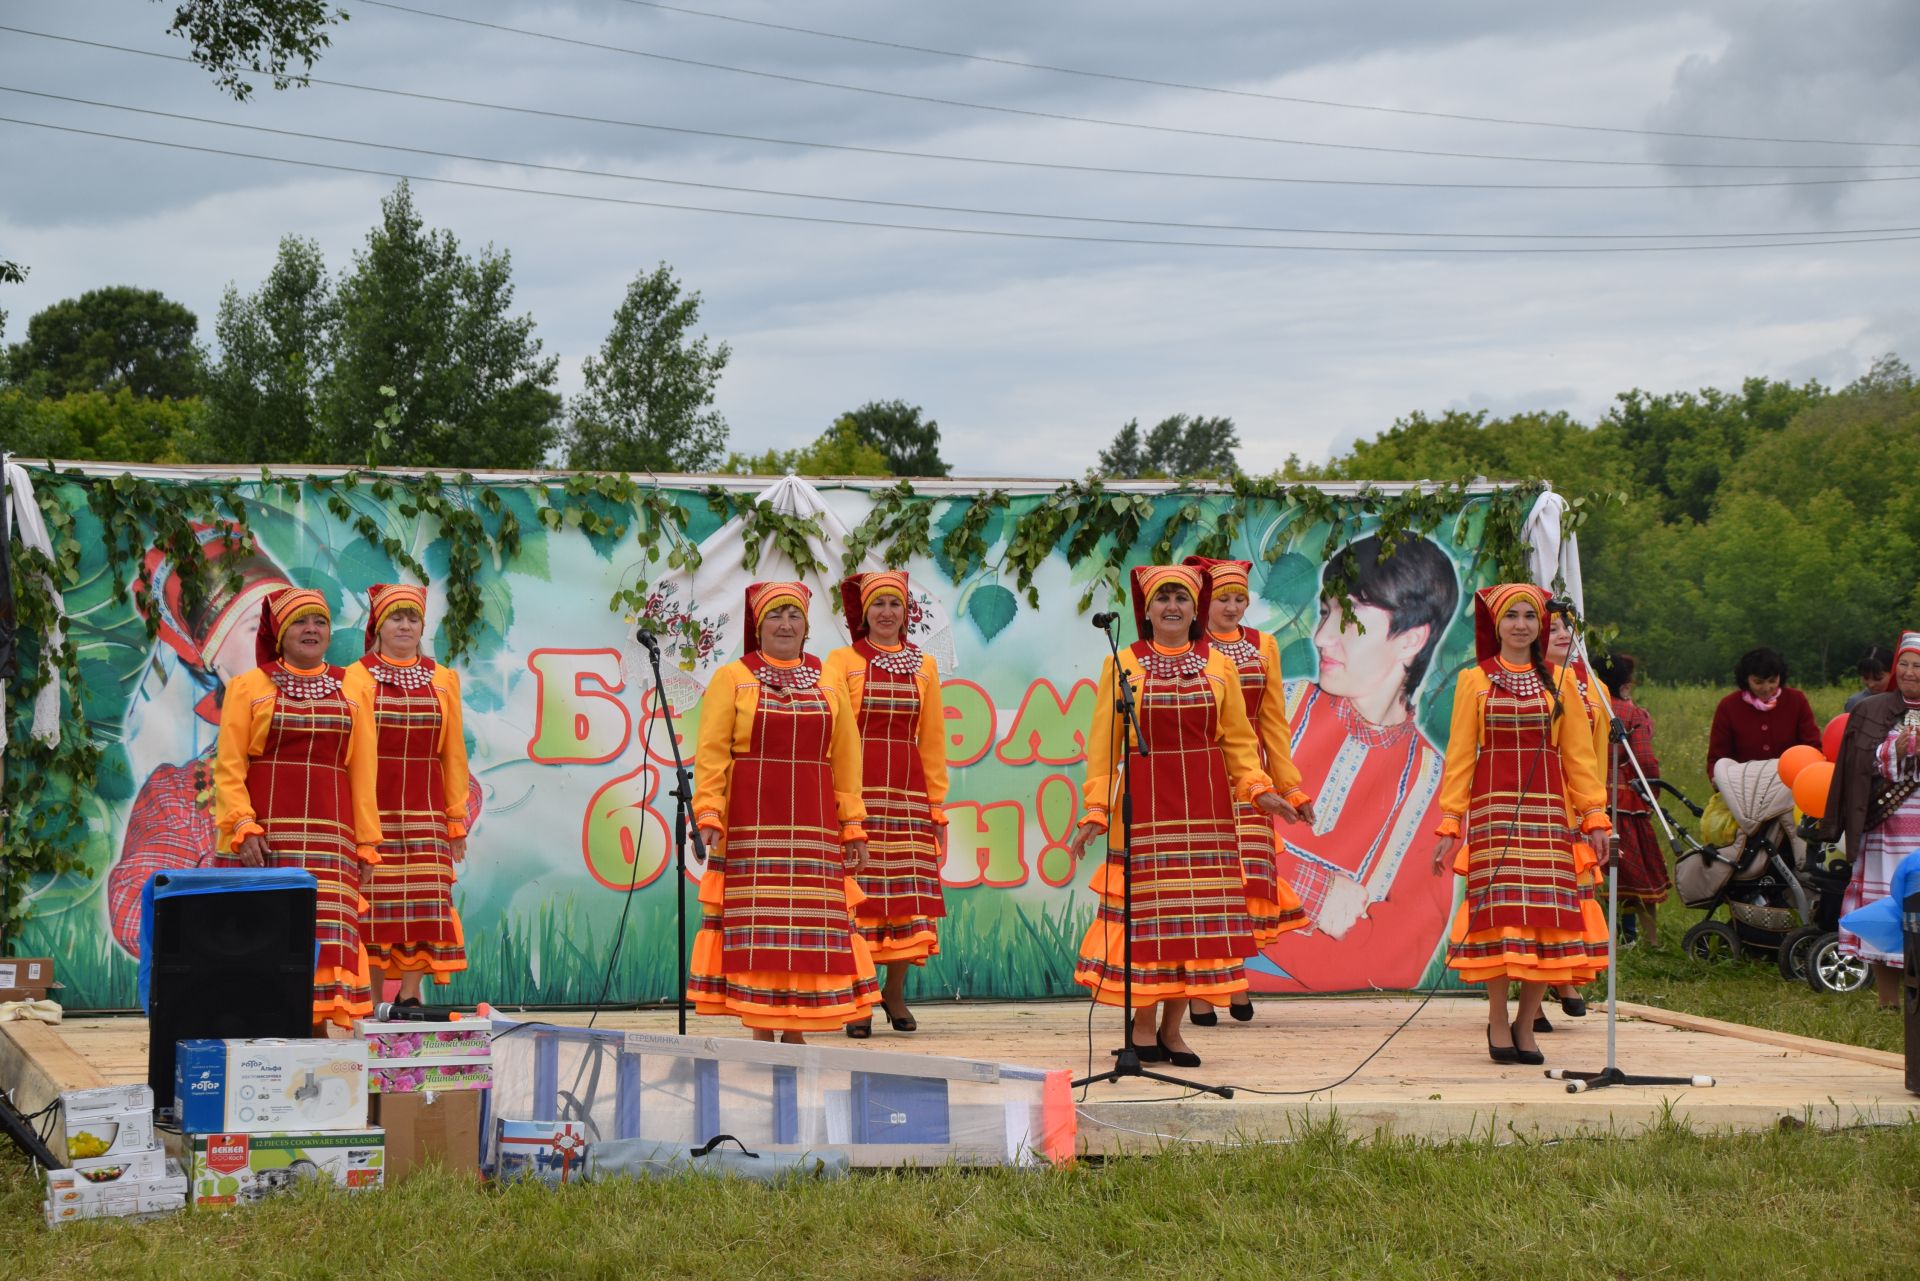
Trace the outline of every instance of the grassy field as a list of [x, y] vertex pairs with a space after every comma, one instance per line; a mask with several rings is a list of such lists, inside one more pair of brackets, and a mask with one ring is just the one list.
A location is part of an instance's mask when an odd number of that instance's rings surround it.
[[52, 1232], [21, 1230], [39, 1213], [25, 1176], [10, 1170], [0, 1181], [0, 1220], [14, 1226], [0, 1275], [177, 1279], [414, 1277], [852, 1277], [930, 1281], [938, 1278], [1421, 1277], [1605, 1276], [1910, 1278], [1915, 1272], [1910, 1222], [1919, 1211], [1920, 1127], [1827, 1134], [1799, 1130], [1738, 1138], [1700, 1137], [1672, 1127], [1644, 1137], [1539, 1145], [1351, 1143], [1322, 1127], [1285, 1144], [1188, 1151], [1062, 1170], [883, 1172], [836, 1182], [776, 1186], [695, 1180], [540, 1188], [477, 1188], [436, 1173], [366, 1198], [306, 1194], [225, 1216], [204, 1213], [146, 1225], [83, 1223]]

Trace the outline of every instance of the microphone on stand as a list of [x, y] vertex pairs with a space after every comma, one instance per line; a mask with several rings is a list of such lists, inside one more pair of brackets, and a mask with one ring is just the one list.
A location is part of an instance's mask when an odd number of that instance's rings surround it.
[[645, 625], [641, 625], [636, 630], [636, 640], [652, 655], [657, 655], [659, 651], [659, 642], [652, 630]]
[[1104, 631], [1110, 627], [1118, 620], [1119, 616], [1118, 612], [1108, 611], [1094, 614], [1091, 619], [1091, 625], [1096, 629]]

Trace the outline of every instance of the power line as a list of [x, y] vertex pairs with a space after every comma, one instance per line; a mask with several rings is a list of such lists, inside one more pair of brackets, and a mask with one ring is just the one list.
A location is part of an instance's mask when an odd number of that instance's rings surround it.
[[[567, 121], [756, 144], [993, 167], [1120, 176], [1262, 184], [1424, 190], [1553, 191], [1674, 191], [1729, 190], [1869, 185], [1920, 181], [1920, 175], [1782, 179], [1692, 183], [1558, 183], [1427, 181], [1264, 175], [1095, 165], [934, 152], [786, 138], [568, 112], [427, 93], [302, 74], [302, 81], [323, 87], [433, 103]], [[186, 65], [192, 64], [191, 57], [0, 24], [0, 31]]]
[[1339, 101], [1175, 81], [1004, 58], [783, 24], [661, 3], [656, 0], [618, 0], [628, 5], [739, 25], [991, 65], [1123, 83], [1283, 103], [1420, 118], [1610, 134], [1701, 140], [1863, 147], [1920, 148], [1920, 143], [1734, 134], [1638, 128], [1468, 114]]
[[0, 92], [103, 109], [318, 142], [379, 149], [434, 158], [566, 174], [735, 193], [939, 213], [1200, 231], [1300, 234], [1365, 238], [1506, 240], [1595, 240], [1620, 241], [1756, 239], [1825, 236], [1876, 236], [1920, 231], [1920, 225], [1737, 232], [1677, 232], [1603, 233], [1416, 231], [1192, 222], [945, 205], [793, 191], [595, 169], [449, 151], [223, 120], [215, 118], [1, 85]]
[[1892, 243], [1920, 239], [1920, 234], [1685, 245], [1634, 245], [1527, 247], [1439, 247], [1320, 245], [1285, 243], [1182, 240], [1118, 237], [897, 223], [682, 204], [526, 187], [300, 159], [160, 140], [0, 115], [0, 123], [189, 152], [406, 181], [612, 205], [811, 224], [1012, 240], [1156, 247], [1319, 253], [1403, 255], [1511, 255], [1671, 253]]
[[1030, 118], [1172, 135], [1366, 153], [1485, 161], [1617, 167], [1734, 170], [1843, 170], [1920, 168], [1917, 164], [1832, 164], [1627, 160], [1500, 154], [1373, 145], [1248, 134], [1082, 116], [881, 89], [677, 56], [406, 6], [386, 0], [358, 0], [363, 4], [433, 20], [689, 67], [905, 101]]

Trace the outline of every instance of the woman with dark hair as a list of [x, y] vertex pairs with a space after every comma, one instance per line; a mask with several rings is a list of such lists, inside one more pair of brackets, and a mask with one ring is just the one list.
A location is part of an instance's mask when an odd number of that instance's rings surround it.
[[1706, 765], [1709, 778], [1716, 762], [1725, 758], [1738, 762], [1778, 759], [1788, 748], [1801, 744], [1820, 746], [1821, 732], [1805, 693], [1785, 684], [1788, 674], [1784, 658], [1774, 649], [1762, 647], [1745, 652], [1735, 664], [1735, 690], [1720, 701], [1712, 719]]
[[[1143, 1060], [1196, 1068], [1201, 1063], [1182, 1037], [1182, 1017], [1193, 1000], [1222, 1005], [1247, 986], [1243, 960], [1256, 952], [1237, 835], [1236, 799], [1293, 822], [1299, 817], [1262, 768], [1234, 661], [1211, 646], [1205, 631], [1211, 591], [1207, 576], [1188, 566], [1138, 566], [1132, 572], [1132, 597], [1139, 640], [1104, 662], [1086, 749], [1085, 815], [1070, 841], [1077, 859], [1121, 803], [1123, 775], [1131, 806], [1132, 947], [1130, 976], [1126, 965], [1122, 833], [1110, 833], [1107, 857], [1090, 884], [1101, 906], [1082, 943], [1075, 977], [1102, 1004], [1123, 1005], [1130, 977], [1134, 1042]], [[1133, 685], [1144, 751], [1116, 761], [1120, 732], [1115, 702], [1121, 680]]]
[[1843, 712], [1851, 713], [1859, 704], [1867, 699], [1889, 691], [1892, 687], [1892, 667], [1895, 657], [1885, 646], [1872, 645], [1863, 655], [1857, 666], [1857, 672], [1863, 687], [1847, 698], [1843, 706]]
[[1310, 927], [1283, 935], [1266, 955], [1286, 973], [1273, 986], [1311, 992], [1412, 988], [1421, 984], [1445, 929], [1451, 904], [1451, 881], [1431, 874], [1415, 848], [1436, 822], [1443, 755], [1421, 730], [1416, 713], [1418, 694], [1459, 602], [1459, 587], [1452, 559], [1438, 543], [1416, 536], [1403, 537], [1385, 554], [1378, 535], [1367, 535], [1344, 547], [1327, 562], [1318, 626], [1311, 637], [1319, 665], [1315, 679], [1286, 681], [1284, 711], [1302, 787], [1315, 797], [1315, 821], [1282, 830], [1277, 855], [1278, 875], [1300, 895]]
[[[1545, 594], [1532, 584], [1514, 583], [1482, 589], [1475, 596], [1476, 663], [1457, 678], [1433, 863], [1436, 874], [1449, 865], [1466, 877], [1465, 898], [1455, 918], [1447, 963], [1464, 982], [1486, 984], [1488, 995], [1487, 1049], [1494, 1063], [1543, 1063], [1532, 1029], [1549, 985], [1588, 983], [1607, 963], [1605, 916], [1580, 891], [1585, 837], [1604, 841], [1609, 829], [1604, 788], [1596, 774], [1590, 727], [1578, 708], [1579, 692], [1570, 671], [1549, 669], [1543, 650]], [[1508, 983], [1520, 983], [1518, 1017], [1508, 1021]]]
[[1654, 724], [1650, 714], [1633, 700], [1637, 667], [1635, 656], [1616, 650], [1601, 665], [1601, 678], [1612, 693], [1612, 712], [1625, 728], [1626, 744], [1620, 754], [1615, 789], [1619, 851], [1617, 887], [1622, 909], [1621, 944], [1630, 944], [1641, 934], [1649, 948], [1658, 948], [1657, 907], [1670, 893], [1671, 882], [1665, 856], [1652, 828], [1650, 800], [1635, 787], [1634, 761], [1649, 781], [1659, 778], [1659, 763], [1653, 747]]

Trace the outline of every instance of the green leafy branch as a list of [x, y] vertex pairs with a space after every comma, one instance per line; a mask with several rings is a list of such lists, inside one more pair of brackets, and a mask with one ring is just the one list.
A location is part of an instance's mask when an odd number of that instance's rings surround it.
[[885, 544], [882, 554], [883, 563], [890, 569], [902, 568], [913, 556], [931, 556], [931, 502], [917, 496], [909, 480], [902, 479], [897, 485], [871, 492], [872, 507], [858, 527], [851, 531], [842, 559], [842, 573], [853, 574], [875, 545]]
[[827, 569], [826, 565], [815, 552], [815, 546], [825, 543], [825, 533], [816, 517], [781, 514], [768, 501], [736, 495], [715, 484], [705, 491], [709, 509], [724, 520], [740, 519], [742, 523], [743, 554], [742, 567], [750, 573], [758, 568], [764, 545], [770, 545], [789, 558], [800, 575]]

